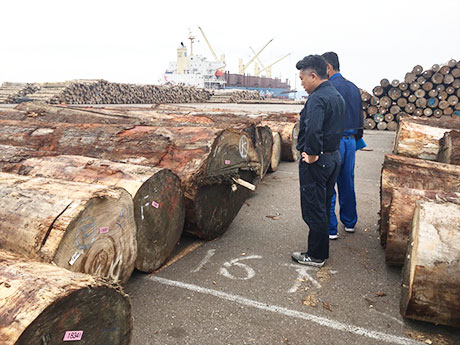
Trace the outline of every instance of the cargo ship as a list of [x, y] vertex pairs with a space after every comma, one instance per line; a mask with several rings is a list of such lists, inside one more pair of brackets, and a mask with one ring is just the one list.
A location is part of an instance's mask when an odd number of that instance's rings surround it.
[[[288, 98], [290, 87], [288, 79], [283, 82], [280, 78], [271, 78], [271, 67], [276, 63], [288, 56], [289, 54], [269, 65], [265, 67], [259, 60], [259, 64], [254, 61], [258, 56], [263, 50], [272, 40], [271, 40], [257, 53], [253, 57], [249, 62], [244, 65], [240, 58], [239, 67], [239, 73], [237, 74], [225, 70], [226, 64], [224, 55], [218, 58], [208, 41], [201, 28], [199, 27], [204, 39], [208, 46], [215, 60], [213, 61], [208, 60], [205, 56], [193, 54], [193, 43], [195, 38], [190, 34], [188, 38], [190, 41], [190, 53], [185, 45], [181, 42], [177, 50], [177, 60], [169, 63], [168, 69], [164, 72], [164, 82], [166, 83], [186, 85], [212, 89], [241, 89], [256, 90], [265, 98]], [[244, 73], [246, 69], [253, 61], [254, 63], [254, 70], [256, 75], [251, 75]], [[266, 73], [266, 77], [261, 75], [262, 71]]]

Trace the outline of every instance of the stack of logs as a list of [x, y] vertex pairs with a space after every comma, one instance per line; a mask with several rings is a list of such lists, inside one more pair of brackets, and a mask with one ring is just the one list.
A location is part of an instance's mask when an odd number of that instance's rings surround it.
[[396, 130], [399, 119], [406, 116], [429, 117], [439, 118], [443, 116], [460, 116], [460, 63], [452, 58], [447, 64], [443, 65], [434, 64], [430, 69], [425, 70], [419, 65], [415, 66], [411, 72], [406, 73], [404, 81], [383, 79], [372, 91], [372, 95], [365, 91], [360, 92], [365, 116], [364, 125], [365, 129]]
[[0, 103], [19, 103], [25, 99], [52, 104], [145, 104], [178, 103], [229, 102], [233, 103], [245, 100], [261, 100], [259, 92], [252, 90], [210, 90], [181, 85], [145, 85], [114, 83], [103, 80], [74, 80], [66, 82], [46, 83], [33, 83], [29, 84], [4, 82], [0, 88]]
[[223, 90], [213, 90], [211, 98], [209, 100], [210, 103], [237, 103], [241, 101], [248, 100], [261, 100], [262, 98], [259, 92], [255, 90], [235, 89], [225, 89]]
[[460, 323], [460, 145], [460, 118], [442, 119], [426, 119], [405, 117], [400, 120], [392, 154], [386, 154], [382, 170], [381, 183], [380, 240], [385, 249], [386, 263], [394, 265], [404, 265], [401, 304], [401, 314], [405, 317], [459, 327]]
[[[224, 233], [251, 192], [268, 171], [275, 171], [281, 158], [294, 161], [299, 156], [295, 149], [298, 126], [298, 114], [268, 114], [195, 109], [169, 106], [139, 107], [97, 107], [59, 106], [26, 102], [13, 109], [0, 112], [0, 248], [0, 290], [0, 315], [8, 315], [0, 329], [0, 343], [5, 344], [29, 344], [30, 339], [39, 339], [39, 343], [58, 343], [63, 340], [86, 339], [86, 343], [128, 344], [131, 331], [131, 311], [129, 301], [117, 284], [125, 285], [134, 268], [149, 273], [161, 267], [175, 249], [183, 230], [203, 239], [213, 239]], [[19, 314], [29, 315], [18, 323]], [[115, 318], [109, 326], [108, 316]], [[102, 327], [92, 327], [96, 323]]]

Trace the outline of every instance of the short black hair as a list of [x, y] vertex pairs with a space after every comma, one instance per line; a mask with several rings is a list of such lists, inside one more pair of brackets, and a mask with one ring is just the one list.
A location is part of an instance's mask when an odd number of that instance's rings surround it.
[[305, 57], [301, 60], [297, 62], [296, 67], [298, 70], [302, 70], [309, 69], [316, 73], [321, 79], [327, 79], [327, 63], [325, 59], [321, 56], [319, 55], [310, 55]]
[[334, 52], [327, 52], [321, 55], [327, 61], [327, 63], [331, 64], [332, 68], [336, 71], [340, 71], [340, 67], [338, 55]]

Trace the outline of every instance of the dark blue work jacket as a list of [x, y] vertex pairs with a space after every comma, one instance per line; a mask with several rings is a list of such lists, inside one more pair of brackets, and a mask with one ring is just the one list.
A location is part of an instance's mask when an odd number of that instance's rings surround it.
[[344, 131], [345, 109], [345, 102], [343, 98], [330, 81], [325, 81], [316, 88], [309, 96], [300, 114], [300, 122], [297, 146], [298, 151], [305, 152], [309, 155], [319, 155], [325, 152], [332, 152], [338, 149]]
[[362, 104], [360, 92], [357, 86], [342, 76], [341, 73], [335, 73], [329, 80], [342, 96], [344, 99], [346, 104], [345, 127], [345, 134], [355, 134], [358, 129], [362, 129], [363, 127]]

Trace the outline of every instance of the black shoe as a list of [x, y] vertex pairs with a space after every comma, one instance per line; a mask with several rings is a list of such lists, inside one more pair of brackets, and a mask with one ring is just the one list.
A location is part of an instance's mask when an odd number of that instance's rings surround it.
[[305, 253], [297, 252], [293, 252], [291, 256], [293, 260], [300, 264], [305, 265], [317, 267], [321, 267], [325, 264], [325, 260], [316, 259], [309, 256]]

